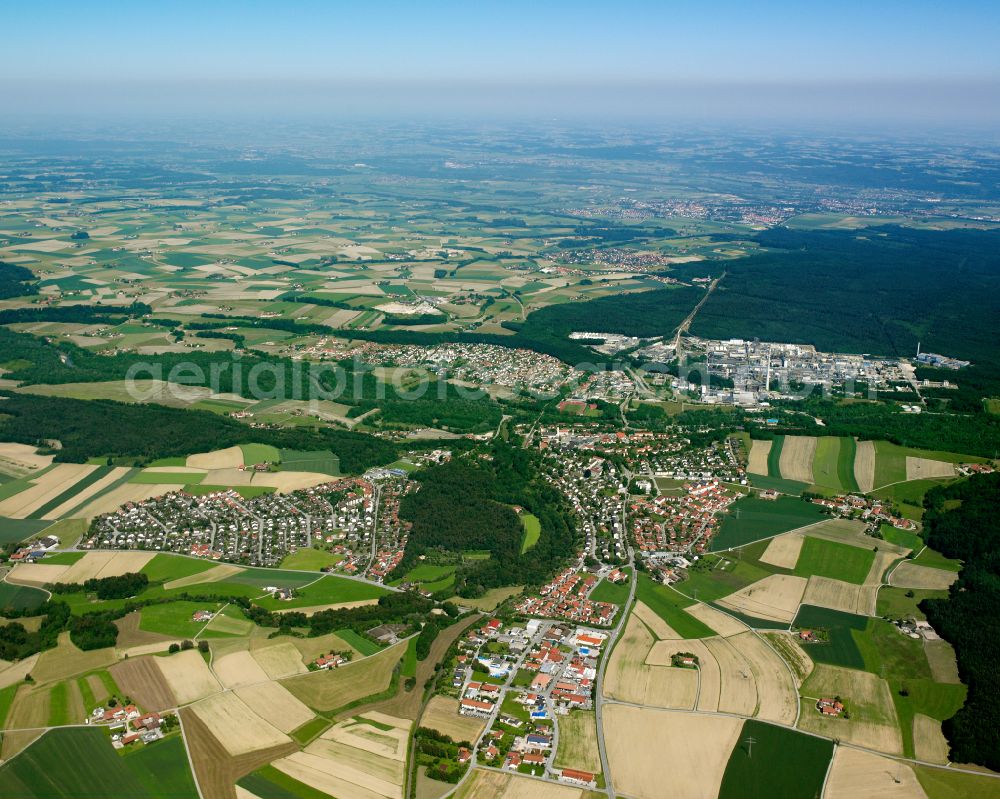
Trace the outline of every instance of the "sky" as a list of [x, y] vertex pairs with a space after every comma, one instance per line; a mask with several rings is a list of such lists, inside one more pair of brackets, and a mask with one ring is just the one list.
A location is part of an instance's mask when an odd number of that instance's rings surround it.
[[0, 101], [15, 113], [54, 113], [92, 108], [107, 111], [298, 109], [448, 110], [615, 114], [747, 113], [797, 115], [879, 115], [932, 119], [946, 115], [981, 123], [1000, 118], [1000, 3], [880, 0], [867, 2], [626, 0], [607, 2], [548, 0], [429, 0], [279, 1], [185, 0], [36, 0], [0, 3]]

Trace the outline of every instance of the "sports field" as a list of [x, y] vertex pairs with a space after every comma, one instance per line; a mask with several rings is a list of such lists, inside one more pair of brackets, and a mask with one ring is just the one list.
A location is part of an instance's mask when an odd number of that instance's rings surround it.
[[744, 722], [738, 741], [729, 758], [719, 792], [719, 799], [771, 799], [778, 796], [784, 799], [813, 799], [821, 793], [826, 772], [834, 751], [832, 741], [814, 737], [786, 728], [751, 719]]

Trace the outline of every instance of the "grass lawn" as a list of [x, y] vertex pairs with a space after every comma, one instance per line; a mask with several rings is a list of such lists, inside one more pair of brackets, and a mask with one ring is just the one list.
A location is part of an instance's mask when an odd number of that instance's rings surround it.
[[252, 443], [240, 445], [245, 465], [251, 465], [264, 462], [277, 463], [280, 461], [280, 452], [275, 446]]
[[366, 657], [382, 651], [382, 649], [379, 645], [350, 629], [336, 630], [334, 634]]
[[220, 607], [220, 603], [177, 601], [168, 603], [147, 606], [141, 609], [140, 629], [150, 632], [182, 638], [191, 638], [204, 627], [204, 623], [192, 621], [192, 615], [199, 610], [217, 611]]
[[826, 577], [856, 584], [863, 584], [874, 561], [875, 553], [871, 550], [847, 544], [806, 536], [794, 572], [798, 576], [808, 577], [813, 575]]
[[775, 796], [784, 799], [813, 799], [821, 793], [828, 766], [833, 755], [833, 742], [786, 728], [751, 719], [745, 721], [737, 743], [730, 756], [719, 791], [719, 799], [770, 799]]
[[336, 564], [342, 560], [344, 556], [331, 553], [325, 550], [313, 548], [302, 548], [290, 554], [283, 559], [279, 567], [283, 569], [318, 571], [324, 567]]
[[538, 518], [532, 514], [528, 513], [523, 513], [521, 517], [522, 523], [524, 527], [524, 534], [521, 546], [521, 555], [536, 545], [539, 539], [541, 531], [540, 522]]
[[767, 464], [768, 472], [768, 476], [774, 478], [781, 478], [780, 461], [780, 457], [784, 441], [784, 436], [775, 436], [772, 440], [772, 445], [768, 454]]
[[782, 496], [775, 500], [763, 500], [757, 497], [749, 496], [736, 501], [723, 515], [720, 530], [710, 545], [713, 551], [725, 550], [777, 535], [825, 519], [821, 506], [795, 498]]
[[950, 770], [917, 765], [913, 767], [917, 778], [929, 799], [1000, 799], [1000, 780], [987, 776], [979, 776]]
[[856, 630], [860, 632], [866, 631], [869, 619], [863, 616], [809, 605], [801, 605], [792, 627], [812, 630], [823, 629], [828, 632], [829, 641], [801, 645], [813, 662], [858, 669], [865, 669], [865, 659], [853, 634]]
[[[386, 589], [363, 582], [335, 576], [327, 575], [304, 588], [296, 590], [294, 598], [289, 601], [277, 600], [270, 596], [260, 599], [257, 604], [266, 609], [273, 610], [376, 599], [387, 593]], [[265, 583], [283, 587], [290, 584], [287, 579], [279, 579], [276, 583]]]
[[204, 479], [205, 475], [201, 475], [194, 473], [173, 473], [140, 471], [134, 474], [129, 478], [128, 482], [138, 484], [164, 484], [195, 485], [200, 483]]
[[16, 758], [0, 766], [0, 784], [3, 795], [23, 799], [78, 799], [82, 797], [117, 796], [148, 797], [152, 799], [197, 799], [198, 795], [189, 767], [182, 739], [178, 736], [146, 746], [122, 756], [115, 752], [106, 733], [98, 728], [65, 728], [49, 731]]
[[[918, 603], [924, 599], [931, 598], [947, 598], [949, 590], [910, 589], [888, 586], [884, 586], [879, 590], [876, 611], [879, 616], [887, 616], [898, 619], [907, 618], [913, 618], [919, 620], [925, 620], [926, 616], [918, 607]], [[913, 597], [905, 596], [912, 591]]]
[[606, 602], [621, 605], [627, 601], [629, 593], [632, 568], [626, 567], [621, 570], [627, 572], [630, 576], [630, 580], [616, 584], [604, 579], [594, 588], [589, 597], [591, 599], [595, 601]]
[[962, 565], [961, 561], [948, 558], [940, 553], [926, 546], [912, 562], [919, 565], [957, 572], [961, 569]]
[[670, 588], [654, 582], [649, 576], [641, 572], [638, 576], [637, 599], [645, 604], [658, 615], [683, 638], [702, 638], [715, 636], [716, 632], [699, 620], [684, 612], [683, 608], [691, 606], [695, 602]]

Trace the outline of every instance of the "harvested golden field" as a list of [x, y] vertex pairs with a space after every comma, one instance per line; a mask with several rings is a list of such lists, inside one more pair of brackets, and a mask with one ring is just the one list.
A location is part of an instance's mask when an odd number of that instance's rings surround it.
[[197, 650], [192, 649], [164, 657], [153, 658], [179, 705], [191, 703], [215, 693], [221, 690], [221, 686], [209, 669], [205, 661]]
[[711, 638], [704, 641], [710, 652], [714, 655], [720, 669], [720, 688], [718, 706], [720, 712], [732, 713], [745, 716], [753, 716], [757, 706], [757, 692], [756, 681], [752, 668], [745, 658], [728, 639]]
[[912, 769], [904, 763], [852, 748], [837, 746], [823, 799], [883, 799], [890, 796], [899, 799], [927, 799]]
[[807, 580], [803, 577], [775, 574], [767, 577], [719, 600], [718, 604], [743, 614], [763, 619], [790, 623], [795, 616], [806, 589]]
[[244, 570], [242, 567], [230, 564], [220, 564], [205, 571], [186, 577], [169, 581], [164, 584], [164, 590], [170, 590], [219, 581], [225, 579]]
[[725, 637], [743, 632], [749, 629], [744, 623], [732, 616], [704, 603], [697, 603], [684, 609], [686, 613], [698, 619], [717, 632], [721, 636]]
[[958, 577], [958, 573], [951, 571], [918, 565], [908, 561], [903, 561], [891, 573], [889, 581], [891, 585], [907, 588], [920, 589], [936, 589], [941, 590], [949, 588]]
[[292, 612], [301, 613], [308, 617], [320, 611], [346, 609], [374, 605], [378, 603], [378, 598], [337, 603], [277, 610], [275, 613], [280, 614]]
[[84, 651], [75, 646], [70, 640], [68, 631], [59, 634], [57, 646], [40, 654], [35, 666], [31, 673], [37, 683], [42, 683], [62, 680], [68, 677], [107, 666], [117, 661], [117, 654], [114, 648], [106, 648]]
[[2, 736], [2, 746], [0, 746], [0, 760], [8, 760], [21, 752], [37, 740], [45, 732], [42, 730], [32, 730], [34, 731], [5, 732]]
[[751, 448], [747, 470], [751, 474], [755, 474], [765, 476], [768, 474], [768, 458], [773, 442], [770, 440], [753, 440]]
[[25, 675], [32, 672], [39, 658], [39, 654], [34, 654], [20, 661], [11, 663], [0, 670], [0, 689], [6, 688], [16, 683], [23, 681]]
[[791, 532], [776, 537], [771, 540], [761, 557], [760, 561], [780, 568], [792, 570], [796, 566], [805, 537], [799, 532]]
[[602, 771], [597, 739], [597, 729], [594, 711], [575, 710], [559, 720], [559, 739], [558, 750], [554, 759], [554, 767], [559, 768], [570, 768], [597, 773]]
[[322, 734], [319, 740], [330, 742], [336, 742], [362, 750], [378, 756], [402, 762], [406, 760], [409, 731], [409, 722], [405, 720], [397, 720], [403, 724], [390, 724], [391, 730], [368, 723], [363, 717], [352, 717], [335, 725]]
[[[817, 664], [813, 672], [802, 686], [803, 708], [799, 724], [802, 729], [890, 754], [902, 754], [902, 742], [897, 715], [888, 683], [871, 673], [821, 664]], [[821, 716], [814, 706], [817, 699], [840, 695], [851, 718]]]
[[782, 478], [809, 484], [814, 483], [813, 465], [817, 444], [817, 438], [812, 436], [785, 436], [780, 456], [779, 465]]
[[76, 517], [91, 518], [103, 514], [113, 512], [128, 502], [140, 502], [146, 499], [164, 495], [177, 489], [176, 484], [153, 484], [125, 483], [103, 495], [96, 498], [75, 514]]
[[698, 675], [696, 670], [646, 665], [646, 660], [656, 640], [637, 616], [630, 616], [621, 639], [615, 645], [605, 676], [604, 687], [605, 696], [612, 699], [657, 707], [694, 709], [697, 694]]
[[962, 684], [959, 676], [955, 652], [951, 644], [941, 638], [937, 640], [924, 640], [923, 646], [933, 678], [937, 682], [948, 684]]
[[862, 607], [865, 603], [862, 596], [862, 586], [830, 578], [812, 575], [808, 580], [808, 584], [802, 599], [803, 603], [854, 613], [867, 613]]
[[381, 758], [368, 754], [371, 763], [363, 762], [354, 767], [346, 757], [333, 758], [333, 752], [323, 753], [327, 756], [304, 751], [292, 754], [273, 763], [274, 767], [295, 779], [325, 794], [342, 799], [402, 799], [402, 774], [398, 784], [370, 773]]
[[264, 682], [259, 684], [235, 689], [235, 694], [255, 713], [283, 733], [291, 732], [314, 718], [313, 712], [277, 682]]
[[227, 692], [211, 696], [190, 707], [230, 756], [236, 756], [262, 749], [272, 748], [287, 743], [290, 739], [251, 710], [235, 693]]
[[907, 481], [922, 479], [947, 478], [955, 477], [957, 473], [953, 463], [916, 457], [906, 456], [906, 477]]
[[233, 758], [189, 706], [180, 710], [180, 717], [200, 790], [204, 799], [233, 799], [235, 794], [233, 786], [238, 779], [278, 758], [297, 750], [298, 746], [290, 741], [277, 747], [256, 751]]
[[870, 493], [874, 488], [876, 455], [874, 441], [862, 441], [858, 440], [856, 446], [854, 469], [855, 478], [860, 489], [864, 493]]
[[945, 764], [949, 762], [949, 745], [941, 729], [941, 722], [919, 713], [914, 715], [913, 724], [913, 735], [916, 758], [928, 762]]
[[241, 651], [225, 655], [213, 660], [212, 669], [224, 688], [228, 689], [267, 681], [270, 678], [248, 651]]
[[632, 611], [632, 615], [642, 622], [652, 633], [657, 638], [661, 640], [668, 640], [681, 639], [682, 637], [676, 632], [656, 613], [641, 601], [637, 601], [634, 606]]
[[762, 719], [788, 725], [794, 724], [798, 710], [798, 695], [790, 671], [778, 654], [754, 632], [746, 632], [727, 639], [749, 664], [753, 672], [757, 691], [757, 709], [754, 716]]
[[891, 552], [901, 556], [907, 554], [910, 550], [905, 547], [893, 544], [884, 540], [875, 540], [866, 534], [867, 524], [862, 521], [846, 519], [827, 519], [808, 526], [808, 537], [820, 538], [856, 546], [870, 551], [874, 546], [878, 546], [879, 551]]
[[118, 576], [128, 573], [138, 572], [155, 556], [156, 552], [124, 551], [94, 551], [86, 554], [66, 571], [60, 578], [62, 582], [82, 584], [88, 579]]
[[244, 463], [242, 450], [238, 445], [228, 448], [205, 453], [201, 453], [188, 456], [186, 460], [186, 466], [195, 469], [216, 469], [237, 468]]
[[791, 668], [794, 680], [797, 688], [806, 679], [813, 669], [813, 662], [800, 645], [796, 634], [783, 631], [769, 631], [764, 633], [765, 637], [779, 653], [782, 658]]
[[337, 669], [304, 674], [282, 680], [282, 684], [306, 705], [321, 712], [333, 711], [347, 704], [383, 691], [389, 686], [393, 669], [402, 657], [407, 644], [401, 643], [370, 657], [350, 663]]
[[48, 520], [58, 520], [75, 508], [102, 491], [113, 483], [119, 480], [131, 470], [127, 467], [116, 467], [95, 482], [45, 514], [42, 518]]
[[279, 493], [283, 493], [312, 487], [331, 481], [331, 476], [323, 473], [299, 472], [287, 471], [289, 472], [261, 473], [254, 473], [250, 485], [258, 486], [274, 487]]
[[48, 724], [50, 705], [50, 689], [46, 687], [41, 687], [25, 684], [17, 690], [5, 724], [6, 729], [45, 728]]
[[124, 695], [130, 696], [143, 709], [149, 711], [160, 711], [174, 707], [178, 704], [174, 695], [157, 664], [158, 658], [148, 657], [137, 657], [126, 660], [116, 664], [109, 669], [110, 674]]
[[530, 779], [512, 774], [476, 769], [469, 778], [454, 795], [454, 799], [586, 799], [600, 795], [582, 789], [556, 783]]
[[54, 455], [40, 455], [35, 447], [24, 444], [0, 442], [0, 470], [5, 474], [16, 477], [21, 477], [45, 468], [52, 463]]
[[6, 581], [13, 584], [41, 587], [48, 583], [59, 582], [64, 574], [71, 567], [64, 565], [60, 565], [40, 563], [19, 563], [6, 575]]
[[429, 702], [420, 720], [420, 726], [435, 730], [450, 737], [456, 741], [463, 741], [474, 742], [485, 726], [485, 720], [459, 715], [459, 700], [441, 695], [435, 695]]
[[298, 650], [293, 644], [286, 642], [274, 644], [268, 641], [263, 641], [260, 648], [253, 648], [253, 642], [251, 642], [251, 655], [270, 679], [279, 679], [305, 673], [308, 671]]
[[681, 652], [693, 654], [698, 658], [699, 664], [697, 673], [700, 679], [696, 683], [697, 709], [704, 711], [717, 711], [721, 689], [721, 672], [715, 657], [704, 641], [709, 639], [697, 640], [692, 639], [679, 641], [658, 641], [654, 643], [645, 660], [646, 665], [671, 668], [675, 671], [691, 671], [686, 669], [672, 668], [672, 656]]
[[609, 762], [614, 778], [616, 790], [638, 799], [662, 799], [668, 774], [671, 794], [686, 799], [716, 799], [729, 756], [739, 736], [743, 720], [733, 718], [610, 705], [604, 709], [605, 738]]
[[0, 502], [0, 516], [23, 519], [60, 495], [97, 468], [91, 465], [62, 463], [31, 480], [31, 486]]

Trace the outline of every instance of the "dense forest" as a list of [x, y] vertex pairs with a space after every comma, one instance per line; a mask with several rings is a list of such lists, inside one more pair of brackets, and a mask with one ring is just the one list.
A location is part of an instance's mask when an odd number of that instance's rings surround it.
[[24, 267], [6, 262], [0, 260], [0, 299], [5, 299], [37, 294], [37, 288], [34, 284], [35, 276], [31, 271]]
[[1000, 473], [972, 477], [966, 481], [934, 488], [925, 497], [926, 513], [924, 519], [928, 545], [950, 557], [964, 560], [959, 579], [951, 586], [948, 599], [926, 599], [919, 605], [937, 632], [955, 647], [961, 680], [968, 685], [967, 701], [957, 714], [943, 723], [943, 731], [951, 746], [950, 759], [956, 762], [976, 763], [995, 770], [1000, 769], [1000, 670], [997, 659], [997, 643], [1000, 639], [1000, 529], [996, 522], [997, 509], [1000, 505]]
[[[420, 489], [406, 496], [401, 503], [400, 516], [413, 524], [403, 560], [393, 575], [402, 576], [422, 554], [436, 548], [458, 554], [470, 550], [489, 551], [490, 558], [462, 562], [456, 572], [455, 590], [460, 596], [475, 597], [492, 588], [510, 585], [541, 583], [571, 556], [576, 540], [573, 518], [560, 493], [542, 478], [538, 453], [499, 443], [491, 448], [487, 456], [474, 460], [465, 458], [415, 473]], [[520, 549], [524, 529], [513, 505], [521, 506], [538, 517], [541, 524], [541, 537], [535, 546], [522, 556]]]
[[54, 453], [57, 461], [83, 462], [92, 457], [107, 457], [119, 463], [141, 465], [162, 457], [193, 454], [253, 441], [287, 449], [310, 450], [329, 449], [339, 457], [342, 471], [359, 474], [372, 466], [389, 463], [398, 457], [398, 447], [393, 443], [367, 434], [328, 428], [251, 428], [235, 420], [206, 411], [187, 410], [156, 405], [127, 404], [108, 400], [84, 400], [0, 392], [4, 412], [0, 420], [0, 440], [29, 444], [46, 448], [46, 441], [58, 440], [62, 446]]

